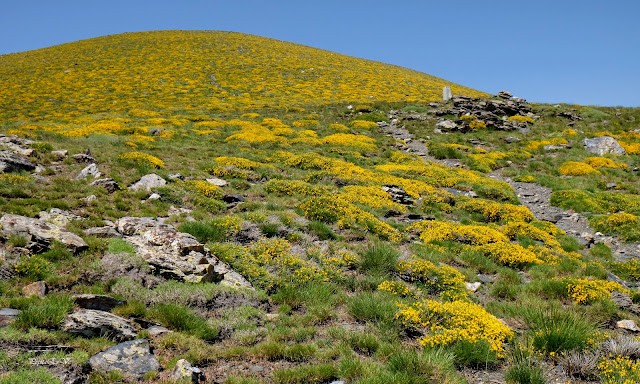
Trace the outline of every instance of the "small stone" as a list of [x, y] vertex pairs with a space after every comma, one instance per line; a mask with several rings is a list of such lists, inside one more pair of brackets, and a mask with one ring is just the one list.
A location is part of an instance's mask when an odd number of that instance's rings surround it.
[[16, 319], [18, 315], [19, 315], [21, 311], [16, 309], [10, 308], [3, 308], [1, 309], [0, 310], [0, 316], [2, 316], [13, 319]]
[[43, 281], [37, 281], [22, 288], [22, 292], [24, 296], [29, 297], [34, 295], [43, 298], [45, 297], [47, 288], [45, 282]]
[[64, 160], [68, 155], [68, 151], [66, 150], [54, 150], [56, 151], [51, 151], [51, 155], [55, 157], [57, 161]]
[[161, 198], [161, 195], [160, 195], [156, 193], [152, 193], [148, 198], [147, 200], [157, 200]]
[[85, 179], [89, 176], [93, 176], [93, 178], [97, 178], [100, 177], [101, 173], [98, 169], [97, 164], [93, 163], [92, 163], [86, 167], [76, 176], [75, 180], [80, 180]]
[[81, 309], [71, 314], [67, 315], [62, 329], [77, 335], [81, 335], [87, 337], [93, 337], [104, 336], [119, 341], [134, 339], [137, 333], [135, 328], [128, 320], [104, 311], [88, 309]]
[[179, 180], [184, 181], [185, 179], [186, 178], [182, 175], [178, 173], [179, 174], [169, 174], [168, 177], [169, 180]]
[[217, 178], [207, 178], [206, 181], [209, 182], [209, 183], [219, 187], [223, 187], [228, 185], [228, 182], [224, 180]]
[[256, 364], [256, 365], [251, 366], [251, 371], [254, 372], [259, 373], [257, 372], [262, 372], [264, 371], [264, 367]]
[[640, 332], [640, 329], [635, 322], [636, 321], [630, 320], [621, 320], [616, 323], [618, 328], [629, 330], [633, 332]]
[[151, 191], [152, 188], [158, 187], [166, 185], [166, 180], [159, 176], [155, 174], [147, 174], [135, 183], [129, 186], [129, 189], [134, 191], [143, 190]]
[[87, 204], [89, 204], [98, 199], [97, 198], [95, 195], [90, 195], [80, 200], [84, 201]]
[[228, 194], [230, 195], [225, 195], [222, 200], [227, 203], [232, 204], [230, 203], [235, 203], [244, 202], [244, 198], [241, 195], [237, 194]]
[[107, 191], [109, 193], [113, 193], [121, 188], [119, 186], [118, 184], [114, 179], [110, 178], [104, 178], [102, 179], [97, 179], [90, 183], [90, 185], [95, 186], [99, 186], [104, 187]]
[[473, 292], [477, 291], [482, 284], [481, 282], [472, 282], [474, 283], [465, 282], [466, 288], [468, 290], [472, 292]]
[[606, 188], [609, 189], [614, 189], [619, 185], [616, 183], [610, 182], [612, 183], [606, 183]]
[[444, 120], [437, 123], [435, 127], [440, 129], [443, 131], [450, 131], [455, 130], [458, 128], [456, 123], [454, 121], [448, 120]]
[[151, 337], [154, 337], [162, 335], [166, 333], [172, 332], [172, 331], [165, 327], [157, 325], [154, 325], [147, 328], [147, 331]]
[[193, 383], [200, 383], [205, 381], [205, 377], [203, 372], [198, 368], [192, 366], [188, 361], [184, 359], [180, 359], [176, 364], [172, 374], [172, 379], [177, 381], [180, 380], [187, 380]]
[[494, 282], [494, 278], [492, 276], [484, 274], [478, 274], [477, 276], [480, 281], [485, 284], [493, 283]]

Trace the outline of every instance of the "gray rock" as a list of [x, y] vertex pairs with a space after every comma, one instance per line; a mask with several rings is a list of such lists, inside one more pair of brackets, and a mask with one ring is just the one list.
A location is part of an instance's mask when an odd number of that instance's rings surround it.
[[640, 329], [636, 323], [632, 320], [621, 320], [616, 323], [617, 327], [623, 329], [625, 329], [634, 332], [640, 332]]
[[222, 200], [227, 203], [230, 204], [244, 202], [244, 198], [241, 195], [237, 194], [227, 194], [229, 195], [225, 195]]
[[12, 214], [5, 214], [0, 220], [0, 233], [6, 238], [12, 235], [24, 236], [27, 240], [27, 248], [35, 253], [40, 253], [48, 249], [52, 241], [55, 240], [65, 245], [68, 249], [74, 253], [80, 252], [88, 247], [84, 240], [78, 236], [57, 225], [40, 220]]
[[93, 370], [107, 373], [114, 370], [122, 372], [123, 376], [130, 379], [139, 380], [143, 379], [146, 374], [151, 371], [156, 371], [160, 369], [160, 365], [155, 356], [151, 353], [148, 340], [144, 339], [137, 339], [121, 343], [102, 352], [95, 355], [89, 359], [89, 364]]
[[184, 359], [180, 359], [176, 364], [171, 376], [172, 379], [177, 381], [180, 380], [186, 380], [190, 381], [194, 383], [200, 383], [205, 381], [205, 376], [203, 372], [198, 368], [192, 366], [188, 361]]
[[99, 238], [105, 238], [122, 237], [113, 227], [109, 226], [104, 226], [102, 227], [95, 227], [89, 228], [84, 230], [85, 234], [91, 236], [95, 236]]
[[169, 180], [179, 180], [184, 181], [185, 179], [186, 178], [182, 175], [178, 173], [179, 174], [169, 174], [168, 176]]
[[445, 86], [444, 88], [443, 86], [443, 101], [447, 102], [449, 100], [452, 98], [452, 92], [450, 87], [449, 86]]
[[29, 297], [34, 295], [43, 298], [45, 297], [47, 289], [46, 284], [44, 281], [37, 281], [35, 282], [30, 284], [22, 288], [22, 292], [24, 296]]
[[[118, 190], [120, 189], [120, 188], [117, 182], [111, 178], [104, 178], [102, 179], [97, 179], [90, 183], [90, 185], [95, 186], [100, 186], [105, 188], [108, 192], [109, 193], [113, 193]], [[100, 176], [96, 176], [94, 177], [98, 177]]]
[[125, 304], [124, 302], [107, 295], [87, 294], [73, 294], [72, 297], [77, 305], [82, 308], [103, 311], [111, 311], [114, 307]]
[[21, 311], [16, 309], [10, 308], [3, 308], [1, 309], [0, 310], [0, 316], [2, 316], [13, 319], [16, 319], [18, 315], [19, 315]]
[[511, 99], [513, 95], [510, 92], [506, 91], [503, 90], [498, 93], [497, 96], [504, 99]]
[[468, 291], [473, 292], [477, 291], [479, 289], [482, 284], [481, 282], [472, 282], [474, 283], [465, 282], [466, 288]]
[[101, 173], [98, 169], [97, 164], [95, 163], [91, 163], [86, 167], [82, 170], [80, 172], [76, 177], [75, 180], [80, 180], [85, 179], [89, 176], [96, 178], [100, 177]]
[[606, 154], [623, 155], [627, 153], [614, 138], [609, 136], [603, 136], [601, 137], [596, 137], [592, 139], [584, 139], [583, 142], [586, 151], [602, 156]]
[[36, 166], [31, 161], [24, 157], [20, 156], [16, 154], [11, 151], [0, 151], [0, 172], [12, 172], [27, 171], [31, 171], [35, 170]]
[[51, 151], [51, 155], [53, 155], [58, 161], [63, 160], [68, 157], [68, 151], [66, 150], [54, 150], [56, 151]]
[[88, 309], [82, 309], [66, 316], [63, 329], [71, 333], [88, 337], [95, 337], [102, 336], [119, 341], [130, 340], [136, 337], [137, 330], [128, 320], [104, 311]]
[[617, 291], [613, 291], [610, 297], [611, 299], [618, 307], [623, 309], [631, 307], [633, 304], [633, 302], [630, 296], [624, 293]]
[[448, 120], [443, 120], [439, 122], [438, 122], [435, 127], [443, 131], [450, 131], [455, 130], [459, 127], [457, 125], [454, 121]]
[[207, 178], [206, 181], [209, 182], [209, 183], [219, 187], [223, 187], [228, 185], [228, 182], [224, 180], [217, 178]]
[[615, 189], [618, 185], [617, 183], [611, 182], [610, 183], [606, 183], [606, 185], [605, 185], [607, 189]]
[[135, 191], [142, 190], [151, 191], [152, 188], [158, 187], [166, 185], [166, 180], [159, 176], [155, 174], [147, 174], [135, 183], [129, 186], [129, 189]]
[[172, 331], [165, 327], [157, 325], [153, 325], [147, 328], [147, 330], [151, 337], [159, 336], [166, 333], [172, 332]]

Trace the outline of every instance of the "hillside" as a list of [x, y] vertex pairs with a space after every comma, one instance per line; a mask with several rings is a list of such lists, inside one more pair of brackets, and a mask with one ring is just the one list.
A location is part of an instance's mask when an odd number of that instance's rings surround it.
[[451, 85], [454, 93], [483, 95], [478, 92], [426, 74], [403, 68], [271, 39], [238, 33], [206, 31], [159, 31], [108, 36], [75, 42], [29, 52], [0, 56], [0, 109], [4, 118], [45, 117], [68, 117], [80, 114], [126, 112], [133, 109], [166, 111], [171, 114], [190, 112], [220, 111], [267, 106], [276, 107], [294, 107], [303, 104], [322, 104], [342, 102], [367, 102], [432, 101], [441, 98], [443, 85]]
[[253, 36], [219, 32], [150, 32], [103, 37], [0, 58], [3, 92], [0, 113], [0, 384], [9, 383], [300, 383], [640, 383], [640, 161], [640, 109], [533, 104], [504, 92], [493, 97], [451, 84], [455, 98], [440, 102], [444, 81], [409, 70]]

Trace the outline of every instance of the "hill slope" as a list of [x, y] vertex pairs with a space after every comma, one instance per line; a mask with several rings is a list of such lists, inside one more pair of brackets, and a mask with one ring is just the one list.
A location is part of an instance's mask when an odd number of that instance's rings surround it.
[[477, 96], [481, 93], [420, 72], [281, 41], [239, 33], [208, 31], [156, 31], [108, 36], [75, 42], [29, 52], [0, 56], [0, 86], [4, 91], [0, 97], [0, 109], [3, 117], [37, 116], [75, 112], [87, 113], [146, 108], [215, 110], [266, 106], [290, 106], [309, 103], [321, 103], [375, 101], [429, 101], [440, 99], [443, 85], [452, 85], [453, 92]]

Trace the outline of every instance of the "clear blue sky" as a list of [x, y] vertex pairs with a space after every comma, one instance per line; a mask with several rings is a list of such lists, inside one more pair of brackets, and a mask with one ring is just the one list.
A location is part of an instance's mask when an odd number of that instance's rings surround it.
[[175, 29], [194, 30], [224, 30], [264, 36], [411, 68], [494, 94], [503, 89], [534, 102], [559, 102], [614, 106], [640, 106], [640, 2], [631, 0], [556, 0], [520, 1], [516, 0], [362, 1], [217, 0], [203, 1], [178, 0], [130, 1], [112, 0], [0, 0], [0, 54], [31, 50], [82, 39], [126, 32]]

